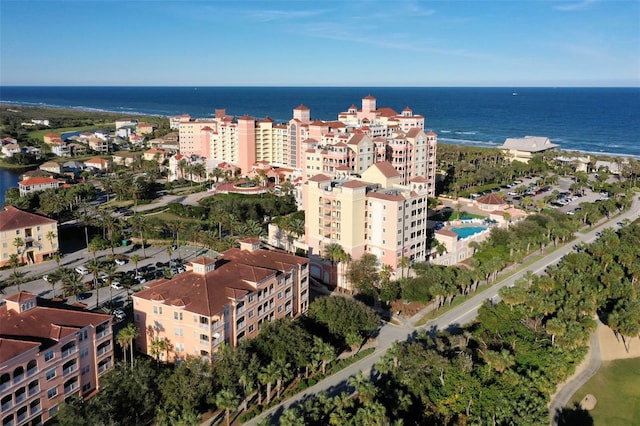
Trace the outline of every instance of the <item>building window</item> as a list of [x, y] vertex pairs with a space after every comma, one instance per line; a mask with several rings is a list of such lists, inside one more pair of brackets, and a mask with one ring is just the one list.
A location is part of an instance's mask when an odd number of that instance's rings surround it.
[[48, 381], [52, 379], [56, 376], [56, 372], [55, 368], [50, 370], [46, 372], [46, 380]]
[[183, 320], [183, 313], [181, 312], [174, 312], [174, 320]]
[[52, 387], [54, 388], [49, 389], [47, 393], [48, 398], [50, 399], [54, 398], [57, 394], [57, 387]]
[[52, 350], [45, 352], [44, 359], [45, 361], [49, 361], [54, 358], [54, 351]]

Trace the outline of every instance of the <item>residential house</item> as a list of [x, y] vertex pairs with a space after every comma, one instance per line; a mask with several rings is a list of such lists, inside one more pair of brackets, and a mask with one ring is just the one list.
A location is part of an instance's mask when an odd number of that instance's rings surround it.
[[113, 165], [117, 165], [130, 167], [142, 156], [138, 153], [120, 151], [112, 154]]
[[49, 144], [51, 144], [57, 142], [62, 142], [61, 135], [53, 133], [49, 133], [45, 135], [44, 134], [43, 139], [44, 143]]
[[39, 169], [42, 170], [56, 174], [61, 174], [62, 172], [62, 167], [60, 163], [53, 161], [47, 161], [39, 166]]
[[[11, 254], [18, 254], [21, 262], [32, 263], [39, 263], [49, 258], [59, 250], [57, 222], [52, 219], [18, 209], [8, 204], [0, 213], [0, 267], [8, 265]], [[16, 239], [20, 239], [21, 243], [16, 247]]]
[[72, 155], [70, 147], [70, 145], [65, 142], [59, 142], [55, 143], [50, 143], [51, 148], [51, 152], [57, 156], [62, 157], [68, 157]]
[[153, 133], [156, 130], [157, 126], [151, 123], [137, 123], [135, 133], [138, 135], [145, 135]]
[[32, 178], [18, 182], [19, 189], [21, 197], [30, 193], [35, 192], [41, 191], [52, 188], [58, 188], [64, 185], [65, 181], [53, 178], [41, 177]]
[[108, 140], [96, 137], [90, 137], [87, 141], [87, 142], [89, 146], [93, 151], [105, 153], [109, 151], [109, 144]]
[[121, 120], [116, 120], [115, 122], [115, 126], [116, 130], [125, 127], [135, 127], [135, 125], [139, 122], [135, 119], [123, 119]]
[[3, 155], [7, 157], [12, 157], [16, 154], [18, 154], [22, 152], [22, 148], [16, 143], [10, 143], [12, 144], [8, 144], [2, 145], [2, 146], [1, 150]]
[[149, 161], [155, 161], [161, 164], [166, 160], [167, 156], [167, 152], [163, 149], [151, 148], [151, 149], [144, 151], [143, 156], [144, 160]]
[[261, 249], [259, 239], [248, 239], [240, 242], [240, 247], [226, 251], [216, 258], [201, 257], [190, 263], [188, 271], [174, 276], [170, 280], [164, 279], [150, 283], [146, 288], [132, 295], [135, 325], [141, 332], [135, 343], [137, 350], [151, 355], [153, 341], [160, 339], [169, 343], [167, 352], [156, 355], [161, 359], [170, 362], [179, 362], [193, 355], [213, 362], [214, 355], [222, 345], [236, 346], [242, 339], [256, 336], [262, 323], [285, 317], [295, 318], [307, 312], [309, 299], [308, 259], [292, 255], [282, 251]]
[[60, 305], [44, 306], [46, 301], [38, 299], [36, 294], [22, 291], [5, 298], [6, 303], [0, 307], [0, 400], [2, 425], [39, 425], [47, 422], [54, 417], [61, 403], [73, 396], [88, 398], [100, 388], [100, 378], [115, 364], [112, 324], [112, 316], [73, 309]]
[[89, 167], [102, 171], [107, 171], [109, 170], [111, 161], [106, 159], [95, 157], [95, 158], [84, 161], [85, 167]]
[[552, 143], [548, 137], [530, 136], [526, 136], [523, 138], [507, 138], [504, 143], [500, 148], [507, 156], [512, 161], [518, 161], [526, 163], [536, 154], [544, 152], [558, 147], [560, 145]]

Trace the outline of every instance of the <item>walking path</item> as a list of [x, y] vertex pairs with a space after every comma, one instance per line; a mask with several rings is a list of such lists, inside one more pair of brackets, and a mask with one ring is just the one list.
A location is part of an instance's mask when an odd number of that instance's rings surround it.
[[586, 358], [576, 369], [575, 373], [561, 385], [559, 390], [552, 396], [549, 406], [550, 421], [553, 426], [558, 425], [558, 417], [561, 411], [569, 402], [577, 390], [592, 377], [597, 373], [602, 363], [599, 334], [602, 327], [606, 327], [598, 320], [598, 328], [591, 336], [589, 347], [589, 351]]

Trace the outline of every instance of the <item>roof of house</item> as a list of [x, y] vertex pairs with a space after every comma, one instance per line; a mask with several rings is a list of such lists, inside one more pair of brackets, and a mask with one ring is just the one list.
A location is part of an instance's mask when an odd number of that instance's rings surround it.
[[[184, 306], [187, 311], [211, 317], [221, 312], [230, 298], [240, 298], [248, 293], [256, 290], [257, 283], [271, 276], [275, 276], [288, 269], [293, 265], [308, 263], [307, 259], [280, 251], [259, 249], [254, 251], [236, 249], [226, 250], [222, 255], [222, 260], [218, 261], [215, 269], [203, 275], [192, 271], [179, 274], [169, 280], [165, 279], [150, 284], [148, 288], [136, 293], [134, 297], [161, 302], [167, 305]], [[213, 260], [198, 259], [195, 263], [208, 264]]]
[[491, 193], [481, 197], [476, 200], [478, 204], [496, 205], [500, 205], [505, 204], [505, 201], [499, 196], [495, 194]]
[[19, 186], [24, 186], [39, 185], [53, 183], [59, 183], [61, 184], [62, 182], [58, 180], [51, 177], [31, 177], [31, 178], [18, 182]]
[[351, 180], [342, 184], [342, 187], [349, 188], [357, 188], [366, 187], [367, 185], [367, 183], [357, 180]]
[[523, 138], [507, 138], [501, 148], [506, 149], [516, 150], [530, 152], [539, 152], [557, 147], [560, 145], [551, 143], [548, 137], [526, 136]]
[[[66, 336], [76, 333], [78, 329], [92, 325], [95, 326], [110, 320], [112, 315], [101, 314], [78, 310], [55, 307], [36, 306], [23, 312], [17, 312], [6, 305], [0, 306], [0, 363], [5, 361], [37, 345], [50, 346]], [[20, 292], [7, 300], [19, 301], [33, 299], [35, 294], [24, 292]]]
[[384, 162], [377, 162], [370, 167], [374, 167], [378, 169], [384, 176], [388, 178], [400, 176], [399, 172], [398, 172], [392, 164], [387, 161], [382, 161]]
[[86, 159], [85, 164], [88, 163], [99, 163], [103, 164], [105, 163], [109, 163], [109, 160], [104, 159], [100, 158], [91, 158], [93, 159], [87, 160]]
[[3, 210], [0, 210], [0, 231], [5, 231], [25, 228], [37, 225], [55, 223], [57, 222], [52, 219], [18, 209], [8, 204]]
[[308, 179], [308, 181], [319, 182], [330, 180], [331, 178], [326, 175], [322, 174], [318, 174]]

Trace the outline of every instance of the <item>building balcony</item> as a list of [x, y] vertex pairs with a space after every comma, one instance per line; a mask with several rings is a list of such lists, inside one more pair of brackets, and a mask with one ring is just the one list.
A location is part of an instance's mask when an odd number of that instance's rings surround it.
[[74, 365], [68, 367], [64, 369], [63, 370], [63, 376], [66, 376], [76, 371], [77, 371], [77, 367], [74, 363]]
[[98, 373], [101, 374], [105, 373], [105, 372], [111, 368], [111, 363], [107, 363], [100, 365], [98, 368]]
[[10, 400], [4, 403], [0, 406], [0, 410], [3, 412], [8, 411], [13, 405], [12, 401]]
[[71, 355], [77, 351], [75, 346], [70, 348], [62, 352], [62, 357], [63, 359]]
[[17, 424], [20, 424], [27, 419], [28, 415], [27, 411], [25, 409], [25, 411], [17, 415]]
[[96, 333], [96, 340], [99, 340], [109, 335], [110, 335], [110, 331], [108, 328], [100, 332]]
[[106, 346], [101, 348], [100, 347], [97, 351], [97, 356], [100, 357], [110, 352], [111, 350], [111, 346], [109, 345]]
[[11, 383], [7, 381], [7, 382], [0, 384], [0, 392], [1, 392], [7, 389], [11, 386]]
[[64, 387], [64, 394], [67, 395], [79, 389], [79, 385], [76, 383], [74, 383]]
[[29, 388], [28, 391], [28, 396], [30, 397], [35, 395], [40, 392], [40, 387], [38, 386], [34, 386], [36, 387]]
[[38, 373], [38, 368], [36, 367], [34, 368], [28, 369], [26, 372], [27, 377], [30, 377]]
[[25, 379], [25, 374], [23, 373], [24, 374], [15, 375], [13, 378], [13, 384], [17, 384], [21, 382]]
[[42, 407], [40, 403], [37, 404], [32, 406], [30, 406], [30, 415], [32, 416], [38, 414], [42, 409]]

